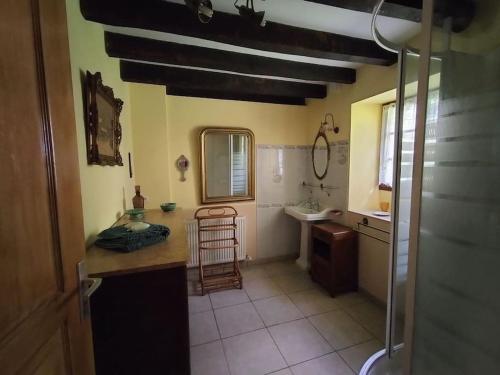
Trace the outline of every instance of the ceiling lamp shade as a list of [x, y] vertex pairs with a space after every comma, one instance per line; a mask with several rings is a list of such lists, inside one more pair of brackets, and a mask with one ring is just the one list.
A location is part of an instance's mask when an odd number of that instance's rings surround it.
[[198, 18], [201, 23], [209, 23], [214, 13], [212, 4], [210, 0], [185, 0], [186, 5], [196, 14]]

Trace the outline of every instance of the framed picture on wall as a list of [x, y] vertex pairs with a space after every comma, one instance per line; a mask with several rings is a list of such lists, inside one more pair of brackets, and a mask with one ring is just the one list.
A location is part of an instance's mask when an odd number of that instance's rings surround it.
[[87, 71], [85, 76], [84, 89], [85, 125], [86, 134], [87, 156], [88, 164], [109, 165], [113, 166], [116, 165], [122, 166], [123, 163], [119, 148], [121, 142], [122, 132], [119, 118], [123, 105], [123, 101], [114, 97], [113, 89], [103, 85], [100, 71], [93, 74]]

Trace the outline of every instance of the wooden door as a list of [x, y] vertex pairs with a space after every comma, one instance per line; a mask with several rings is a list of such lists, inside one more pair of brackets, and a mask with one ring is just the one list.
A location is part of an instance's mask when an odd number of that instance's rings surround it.
[[90, 322], [80, 321], [76, 269], [76, 263], [84, 257], [84, 241], [76, 140], [65, 8], [64, 0], [1, 0], [0, 5], [0, 268], [0, 374], [94, 374]]

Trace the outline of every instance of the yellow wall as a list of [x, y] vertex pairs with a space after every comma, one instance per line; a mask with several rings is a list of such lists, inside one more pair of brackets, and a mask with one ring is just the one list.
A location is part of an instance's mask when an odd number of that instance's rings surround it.
[[[291, 106], [235, 101], [166, 96], [164, 87], [140, 84], [130, 84], [130, 93], [132, 104], [131, 114], [133, 126], [135, 178], [136, 183], [140, 185], [144, 196], [148, 197], [146, 204], [146, 208], [157, 208], [162, 201], [173, 201], [185, 210], [186, 218], [192, 218], [195, 208], [200, 207], [199, 140], [199, 133], [202, 128], [210, 126], [220, 126], [249, 128], [254, 132], [256, 144], [274, 144], [297, 145], [307, 144], [307, 131], [308, 109], [304, 106]], [[256, 205], [254, 201], [233, 204], [240, 214], [247, 217], [247, 254], [255, 259], [257, 255], [256, 240]], [[174, 164], [181, 154], [185, 155], [191, 163], [185, 175], [186, 181], [180, 181], [180, 173]]]
[[[370, 157], [363, 160], [364, 155], [359, 155], [351, 139], [351, 125], [360, 122], [367, 113], [351, 111], [352, 104], [373, 96], [392, 90], [396, 87], [397, 64], [390, 67], [364, 66], [358, 69], [356, 83], [352, 85], [343, 85], [337, 84], [329, 86], [328, 98], [321, 100], [311, 100], [308, 104], [309, 113], [308, 118], [308, 141], [312, 143], [317, 133], [320, 123], [327, 112], [333, 113], [336, 126], [340, 126], [340, 131], [337, 135], [329, 131], [327, 135], [330, 141], [350, 139], [350, 161], [359, 164], [363, 168], [369, 164], [372, 183], [376, 181], [374, 174], [378, 172], [379, 152], [371, 152]], [[382, 242], [360, 234], [359, 247], [359, 284], [360, 288], [382, 302], [386, 302], [387, 288], [387, 276], [389, 253], [389, 245]], [[344, 220], [349, 225], [356, 227], [363, 216], [349, 211]], [[370, 225], [376, 225], [387, 231], [391, 223], [386, 221], [369, 218]], [[378, 193], [378, 189], [373, 189], [377, 185], [373, 185], [371, 194], [365, 198], [373, 204]], [[379, 127], [377, 126], [370, 128], [372, 137], [380, 138]], [[366, 109], [373, 116], [367, 116], [374, 118], [380, 115], [376, 108]], [[349, 188], [358, 188], [356, 181], [350, 175]]]
[[[128, 174], [128, 159], [127, 154], [131, 151], [132, 141], [132, 135], [130, 123], [130, 102], [128, 84], [121, 81], [119, 71], [118, 60], [107, 57], [105, 51], [102, 25], [85, 21], [81, 15], [78, 1], [66, 0], [73, 89], [77, 134], [85, 236], [88, 245], [93, 241], [97, 233], [111, 225], [123, 212], [126, 207], [130, 207], [133, 187], [133, 183]], [[124, 105], [120, 120], [122, 127], [122, 143], [120, 147], [121, 154], [125, 165], [121, 167], [116, 166], [112, 167], [92, 166], [87, 165], [84, 125], [84, 117], [82, 93], [82, 76], [88, 70], [93, 73], [99, 70], [102, 74], [104, 84], [113, 88], [115, 96], [124, 100]]]
[[[302, 145], [307, 143], [307, 106], [292, 106], [235, 101], [166, 96], [166, 100], [168, 131], [168, 148], [170, 163], [171, 196], [180, 206], [188, 208], [195, 207], [200, 204], [199, 163], [199, 132], [203, 127], [214, 126], [242, 127], [251, 129], [254, 133], [256, 144], [271, 144]], [[187, 182], [180, 182], [180, 172], [175, 168], [175, 161], [182, 153], [192, 162], [186, 174]]]
[[372, 104], [358, 103], [352, 105], [351, 123], [349, 177], [349, 198], [348, 207], [350, 211], [369, 210], [379, 210], [379, 199], [378, 180], [380, 143], [381, 123], [382, 109], [380, 104]]
[[[320, 123], [324, 119], [325, 113], [329, 112], [334, 115], [335, 123], [340, 129], [338, 135], [328, 131], [327, 135], [330, 141], [351, 140], [353, 128], [353, 124], [360, 124], [371, 135], [364, 137], [361, 129], [357, 133], [368, 142], [375, 137], [377, 140], [376, 151], [373, 147], [374, 143], [370, 143], [369, 154], [359, 152], [364, 148], [357, 149], [350, 141], [350, 170], [362, 170], [367, 173], [363, 176], [349, 174], [349, 189], [354, 191], [354, 195], [350, 198], [349, 209], [352, 205], [360, 207], [366, 205], [370, 208], [377, 209], [379, 198], [390, 201], [390, 194], [378, 192], [378, 175], [380, 127], [380, 103], [376, 106], [371, 106], [367, 103], [356, 108], [352, 105], [367, 98], [391, 91], [390, 95], [395, 95], [395, 89], [397, 81], [397, 63], [389, 67], [372, 66], [368, 65], [362, 67], [357, 70], [356, 83], [352, 85], [342, 84], [330, 84], [327, 98], [323, 100], [312, 100], [308, 102], [308, 142], [312, 143], [317, 133]], [[366, 186], [365, 181], [370, 181], [370, 185]], [[358, 181], [360, 177], [364, 181]]]
[[134, 174], [136, 183], [141, 186], [142, 195], [146, 197], [145, 208], [159, 208], [161, 203], [170, 201], [170, 174], [173, 167], [169, 161], [168, 148], [169, 150], [167, 131], [167, 117], [165, 101], [165, 90], [163, 86], [136, 84], [130, 84], [131, 116], [132, 123], [133, 145]]
[[336, 125], [340, 127], [339, 134], [328, 133], [329, 140], [333, 141], [349, 139], [350, 135], [351, 113], [351, 105], [356, 102], [392, 89], [396, 88], [397, 67], [397, 63], [392, 66], [388, 67], [373, 66], [367, 65], [357, 69], [357, 74], [356, 83], [351, 85], [345, 84], [333, 84], [329, 85], [327, 98], [323, 100], [310, 100], [308, 103], [309, 114], [308, 129], [308, 137], [309, 143], [312, 143], [317, 133], [320, 123], [324, 119], [325, 113], [330, 112], [334, 115]]

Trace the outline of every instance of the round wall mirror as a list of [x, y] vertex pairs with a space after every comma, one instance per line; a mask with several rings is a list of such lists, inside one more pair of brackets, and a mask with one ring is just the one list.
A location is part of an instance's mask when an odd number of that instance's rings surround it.
[[323, 132], [319, 132], [315, 140], [312, 151], [313, 170], [316, 177], [321, 181], [327, 174], [330, 157], [330, 147], [327, 140], [326, 136]]

